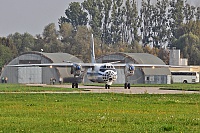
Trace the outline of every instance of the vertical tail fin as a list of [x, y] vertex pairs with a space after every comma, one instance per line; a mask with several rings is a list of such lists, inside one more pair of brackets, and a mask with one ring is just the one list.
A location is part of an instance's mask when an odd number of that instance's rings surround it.
[[93, 34], [91, 34], [91, 63], [96, 63], [95, 57], [94, 46], [94, 41]]

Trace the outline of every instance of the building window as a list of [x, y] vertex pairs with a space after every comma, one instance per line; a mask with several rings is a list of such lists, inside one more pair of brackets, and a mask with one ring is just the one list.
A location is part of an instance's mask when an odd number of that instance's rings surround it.
[[154, 81], [154, 76], [146, 76], [146, 81]]

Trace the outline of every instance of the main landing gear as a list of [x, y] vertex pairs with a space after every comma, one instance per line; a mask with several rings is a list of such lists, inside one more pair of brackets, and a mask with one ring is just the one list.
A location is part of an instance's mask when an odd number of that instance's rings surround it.
[[128, 89], [126, 88], [130, 89], [131, 85], [130, 87], [130, 83], [125, 83], [124, 85], [124, 89]]
[[125, 78], [124, 89], [130, 89], [131, 87], [130, 83], [128, 81], [128, 75], [125, 75]]
[[72, 88], [78, 88], [78, 83], [72, 83]]
[[110, 85], [106, 84], [105, 85], [105, 89], [110, 89]]

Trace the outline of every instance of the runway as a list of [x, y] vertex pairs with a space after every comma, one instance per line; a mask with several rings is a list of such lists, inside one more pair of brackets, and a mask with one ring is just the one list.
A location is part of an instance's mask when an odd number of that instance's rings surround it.
[[[122, 87], [112, 87], [109, 89], [104, 89], [104, 87], [96, 86], [89, 86], [79, 85], [80, 91], [64, 92], [53, 92], [49, 91], [41, 92], [24, 92], [27, 93], [115, 93], [132, 94], [192, 94], [197, 93], [195, 94], [200, 94], [200, 91], [188, 91], [170, 90], [165, 90], [159, 89], [162, 87], [131, 87], [131, 89], [125, 89]], [[35, 84], [28, 84], [26, 85], [33, 86], [45, 86], [50, 87], [67, 88], [71, 88], [71, 85], [53, 85]]]

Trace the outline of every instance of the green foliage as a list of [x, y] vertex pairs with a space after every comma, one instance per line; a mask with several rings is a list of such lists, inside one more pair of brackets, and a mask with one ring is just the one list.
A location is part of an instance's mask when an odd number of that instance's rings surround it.
[[106, 94], [87, 94], [82, 93], [78, 94], [1, 94], [0, 99], [1, 116], [0, 127], [1, 132], [77, 132], [118, 132], [173, 132], [177, 133], [184, 132], [192, 132], [196, 133], [200, 131], [199, 104], [200, 99], [199, 96], [194, 94], [188, 95], [151, 95], [147, 94], [139, 95], [113, 94], [114, 93]]
[[98, 36], [99, 38], [101, 35], [101, 29], [102, 25], [103, 13], [102, 14], [103, 6], [103, 2], [102, 4], [101, 0], [86, 0], [88, 1], [84, 1], [82, 4], [83, 8], [88, 12], [89, 18], [88, 17], [89, 22], [88, 22], [92, 29], [93, 29], [94, 35]]
[[184, 35], [184, 34], [188, 34], [191, 33], [199, 37], [200, 39], [200, 21], [189, 21], [188, 23], [184, 24], [183, 23], [179, 29], [177, 29], [176, 35], [178, 38]]
[[90, 50], [91, 34], [87, 29], [85, 26], [79, 26], [76, 34], [74, 38], [76, 42], [76, 45], [74, 45], [74, 48], [76, 52], [76, 56], [80, 58], [81, 56], [81, 59], [85, 62], [89, 62], [90, 60], [90, 52], [87, 52]]
[[86, 25], [88, 20], [87, 17], [88, 14], [85, 12], [83, 10], [79, 2], [72, 2], [71, 4], [70, 2], [69, 8], [65, 10], [66, 17], [62, 17], [59, 19], [59, 23], [61, 24], [65, 22], [71, 23], [74, 27], [76, 30], [77, 26], [82, 25]]
[[83, 89], [76, 89], [66, 88], [62, 88], [54, 87], [53, 85], [51, 86], [43, 86], [37, 85], [39, 86], [35, 85], [37, 86], [31, 86], [20, 84], [0, 84], [0, 92], [25, 92], [23, 93], [28, 92], [46, 92], [44, 91], [53, 92], [60, 92], [60, 91], [65, 92], [80, 91]]
[[54, 53], [55, 52], [61, 52], [63, 48], [62, 45], [63, 47], [63, 45], [59, 39], [58, 40], [59, 35], [56, 29], [56, 27], [54, 23], [52, 23], [48, 24], [44, 29], [43, 34], [44, 45], [43, 43], [43, 48], [45, 51], [46, 52]]
[[182, 0], [176, 0], [178, 1], [172, 0], [170, 3], [170, 15], [169, 19], [171, 19], [170, 22], [170, 28], [172, 29], [170, 29], [173, 35], [175, 36], [176, 32], [176, 30], [180, 27], [183, 22], [184, 18], [184, 13], [183, 15], [184, 9], [183, 11], [184, 7], [184, 1]]
[[[19, 33], [12, 34], [7, 37], [2, 39], [2, 45], [8, 48], [12, 52], [11, 58], [13, 58], [24, 52], [33, 51], [40, 51], [44, 48], [44, 52], [65, 52], [77, 56], [87, 63], [90, 60], [88, 51], [90, 33], [93, 32], [95, 39], [95, 51], [97, 55], [106, 54], [113, 52], [146, 52], [157, 56], [167, 63], [168, 61], [168, 54], [166, 50], [164, 50], [166, 46], [180, 48], [182, 57], [185, 57], [189, 59], [189, 64], [195, 65], [199, 65], [200, 56], [199, 54], [200, 46], [200, 41], [198, 41], [200, 37], [200, 7], [190, 5], [187, 1], [181, 0], [157, 0], [155, 4], [152, 0], [142, 0], [140, 4], [139, 4], [134, 0], [86, 0], [82, 3], [76, 2], [71, 2], [65, 11], [65, 16], [59, 17], [59, 30], [57, 30], [55, 24], [51, 23], [44, 27], [43, 33], [34, 37], [28, 33], [21, 34]], [[4, 61], [6, 56], [2, 56], [2, 65], [4, 65]], [[137, 5], [142, 6], [139, 10]], [[92, 28], [87, 29], [88, 25]]]
[[[34, 38], [31, 34], [27, 33], [21, 34], [17, 32], [15, 34], [11, 34], [6, 38], [8, 38], [10, 43], [16, 47], [17, 48], [13, 50], [18, 50], [14, 52], [17, 54], [22, 54], [20, 53], [31, 51], [33, 48], [35, 43], [35, 39]], [[10, 48], [12, 49], [11, 46]]]
[[[13, 54], [11, 50], [12, 49], [8, 49], [10, 48], [3, 45], [0, 43], [0, 69], [1, 71], [5, 64], [7, 64], [12, 58]], [[1, 37], [0, 39], [1, 41]]]
[[184, 58], [188, 58], [189, 64], [198, 65], [200, 62], [199, 63], [200, 57], [200, 39], [195, 35], [191, 33], [187, 34], [185, 34], [179, 38], [179, 39], [174, 42], [174, 46], [181, 50], [182, 52], [182, 54]]

